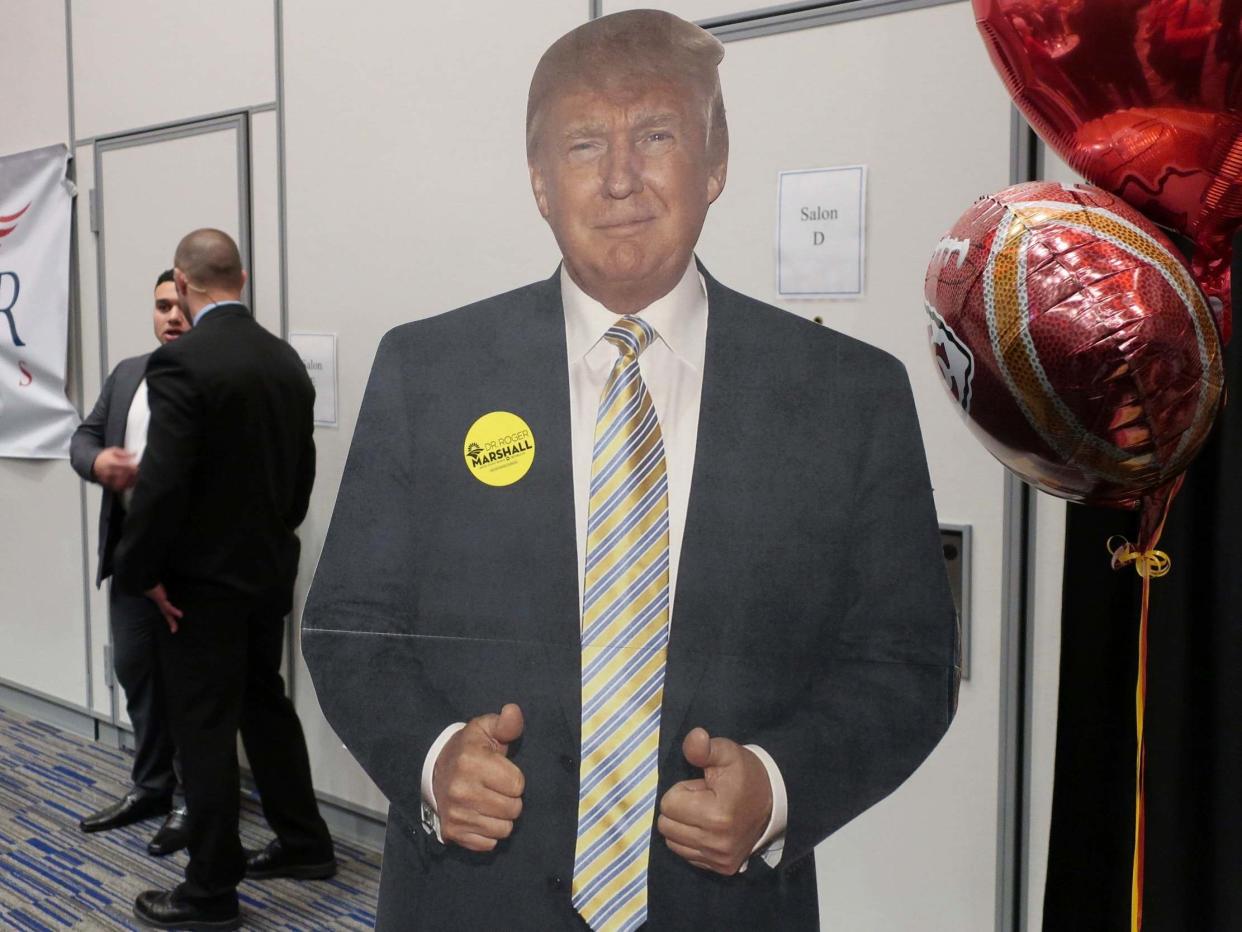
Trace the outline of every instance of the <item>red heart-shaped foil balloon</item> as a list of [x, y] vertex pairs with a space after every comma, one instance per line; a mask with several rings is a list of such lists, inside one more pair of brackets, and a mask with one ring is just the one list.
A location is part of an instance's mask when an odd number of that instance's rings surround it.
[[1191, 267], [1212, 305], [1224, 341], [1230, 334], [1229, 270], [1233, 235], [1242, 223], [1242, 0], [971, 0], [992, 59], [1016, 104], [1045, 141], [1076, 171], [1095, 184], [1118, 195], [1154, 221], [1187, 236], [1196, 245]]

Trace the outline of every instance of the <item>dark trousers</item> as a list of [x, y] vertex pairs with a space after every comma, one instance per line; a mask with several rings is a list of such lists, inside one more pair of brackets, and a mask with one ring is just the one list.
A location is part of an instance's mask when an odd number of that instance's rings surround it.
[[177, 891], [187, 901], [234, 899], [236, 886], [244, 874], [244, 857], [238, 834], [239, 804], [239, 767], [235, 742], [239, 729], [267, 821], [290, 855], [323, 861], [333, 857], [332, 842], [314, 797], [304, 734], [279, 672], [284, 632], [283, 614], [267, 606], [244, 601], [179, 601], [173, 592], [170, 600], [185, 613], [175, 634], [164, 628], [159, 639], [160, 662], [168, 685], [170, 718], [182, 759], [186, 797], [195, 827], [185, 881]]
[[155, 604], [145, 597], [128, 595], [110, 584], [110, 623], [115, 674], [124, 692], [127, 712], [134, 728], [135, 752], [132, 774], [134, 790], [146, 796], [174, 796], [174, 805], [184, 804], [178, 773], [180, 769], [168, 716], [165, 692], [157, 648], [159, 631], [166, 625]]

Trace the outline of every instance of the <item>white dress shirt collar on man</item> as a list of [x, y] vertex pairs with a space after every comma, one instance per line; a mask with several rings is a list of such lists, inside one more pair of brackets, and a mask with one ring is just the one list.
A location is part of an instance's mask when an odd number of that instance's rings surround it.
[[[708, 307], [705, 285], [693, 257], [683, 276], [670, 292], [636, 314], [653, 327], [666, 347], [698, 373], [701, 381], [706, 343]], [[566, 321], [567, 347], [570, 364], [584, 356], [602, 340], [604, 333], [617, 321], [617, 315], [589, 296], [576, 284], [562, 264], [560, 272], [561, 293]], [[616, 349], [610, 347], [610, 353], [615, 357]]]
[[212, 310], [218, 307], [235, 304], [241, 304], [240, 300], [229, 299], [208, 304], [199, 309], [193, 318], [193, 325], [197, 325], [206, 314]]

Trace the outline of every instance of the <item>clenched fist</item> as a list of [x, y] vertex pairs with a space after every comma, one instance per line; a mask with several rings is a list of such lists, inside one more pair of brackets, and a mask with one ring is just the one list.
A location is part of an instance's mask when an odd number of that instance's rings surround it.
[[728, 876], [735, 874], [748, 859], [770, 821], [773, 803], [771, 784], [765, 766], [752, 751], [726, 738], [712, 737], [701, 727], [689, 732], [683, 742], [683, 755], [692, 766], [703, 770], [703, 778], [679, 782], [670, 788], [661, 799], [657, 828], [672, 851], [698, 867]]
[[440, 821], [440, 833], [445, 842], [452, 842], [473, 851], [485, 852], [494, 849], [498, 841], [509, 836], [521, 811], [525, 780], [521, 770], [507, 758], [508, 746], [522, 735], [524, 724], [522, 712], [516, 704], [505, 704], [499, 715], [492, 713], [474, 718], [450, 738], [441, 751], [433, 767], [432, 787]]

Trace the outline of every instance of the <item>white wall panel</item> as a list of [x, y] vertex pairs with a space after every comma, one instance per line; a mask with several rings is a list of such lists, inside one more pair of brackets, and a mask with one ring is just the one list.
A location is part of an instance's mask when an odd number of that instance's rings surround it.
[[[947, 397], [928, 348], [922, 289], [927, 262], [939, 237], [978, 196], [1005, 186], [1009, 167], [1009, 103], [973, 27], [969, 4], [959, 4], [732, 42], [720, 67], [732, 145], [727, 187], [706, 221], [699, 256], [724, 283], [887, 349], [905, 362], [914, 388], [941, 522], [973, 526], [971, 681], [963, 683], [957, 719], [928, 762], [897, 792], [827, 840], [817, 852], [822, 920], [826, 928], [862, 932], [916, 929], [922, 932], [981, 932], [994, 927], [996, 880], [1003, 469], [970, 434]], [[775, 245], [777, 171], [862, 163], [868, 166], [867, 296], [859, 301], [781, 300], [776, 293]]]
[[262, 0], [212, 0], [211, 4], [184, 0], [76, 0], [72, 3], [77, 137], [81, 138], [118, 132], [269, 102], [275, 97], [274, 6]]
[[[309, 515], [302, 529], [303, 552], [296, 603], [304, 600], [330, 515], [365, 382], [380, 336], [397, 323], [432, 315], [552, 274], [559, 256], [530, 194], [524, 148], [525, 95], [535, 63], [550, 42], [587, 18], [586, 0], [405, 5], [359, 0], [345, 17], [336, 3], [284, 3], [284, 33], [290, 329], [337, 332], [340, 429], [317, 429], [318, 475]], [[386, 804], [319, 715], [311, 681], [299, 658], [295, 692], [310, 746], [317, 788], [375, 809]]]
[[0, 679], [81, 708], [87, 702], [86, 630], [79, 480], [66, 460], [34, 460], [0, 459], [0, 514], [4, 514], [4, 533], [0, 535], [0, 590], [3, 594], [3, 607], [0, 611]]
[[0, 0], [0, 28], [5, 38], [4, 51], [0, 56], [0, 140], [0, 156], [49, 145], [69, 142], [68, 79], [64, 5], [58, 2], [30, 2], [26, 0]]
[[280, 261], [279, 238], [277, 124], [275, 111], [255, 113], [250, 120], [251, 171], [251, 240], [252, 260], [249, 264], [252, 309], [256, 318], [269, 332], [280, 335]]

